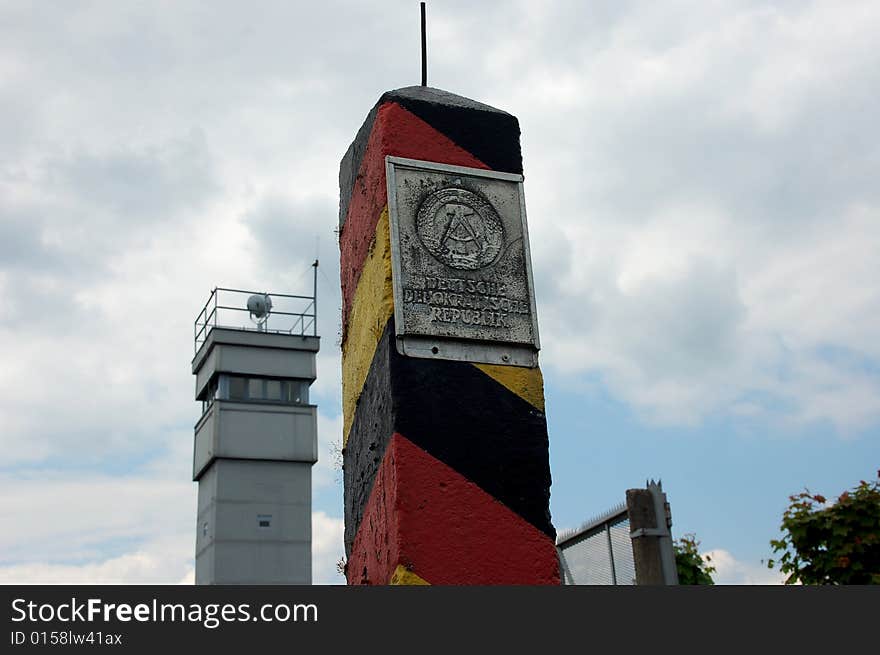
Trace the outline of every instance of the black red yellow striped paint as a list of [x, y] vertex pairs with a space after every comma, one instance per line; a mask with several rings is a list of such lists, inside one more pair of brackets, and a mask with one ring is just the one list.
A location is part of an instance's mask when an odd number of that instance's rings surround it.
[[[343, 298], [343, 373], [345, 513], [349, 583], [401, 583], [486, 584], [506, 582], [536, 583], [559, 582], [553, 529], [549, 513], [550, 474], [541, 370], [410, 358], [399, 355], [395, 348], [384, 158], [390, 155], [518, 173], [522, 171], [518, 121], [508, 113], [436, 89], [413, 87], [385, 93], [368, 116], [340, 167], [340, 239]], [[501, 566], [478, 565], [500, 554], [492, 549], [506, 549]]]
[[344, 455], [346, 545], [350, 548], [361, 521], [363, 508], [371, 492], [374, 476], [392, 434], [398, 432], [406, 435], [416, 445], [453, 468], [551, 538], [556, 538], [549, 514], [550, 475], [545, 414], [469, 363], [411, 358], [400, 355], [394, 347], [394, 326], [391, 318], [379, 343], [356, 410]]
[[340, 166], [340, 227], [346, 222], [349, 206], [360, 176], [362, 165], [380, 108], [388, 104], [394, 104], [406, 110], [485, 164], [485, 168], [512, 173], [523, 173], [519, 140], [520, 132], [517, 119], [508, 113], [470, 99], [430, 87], [413, 86], [389, 91], [382, 95], [367, 117], [345, 155]]
[[402, 434], [394, 433], [391, 438], [378, 470], [372, 492], [365, 506], [363, 522], [348, 557], [348, 577], [352, 583], [385, 584], [392, 582], [411, 584], [559, 584], [559, 575], [555, 542], [510, 510], [453, 468], [422, 450]]

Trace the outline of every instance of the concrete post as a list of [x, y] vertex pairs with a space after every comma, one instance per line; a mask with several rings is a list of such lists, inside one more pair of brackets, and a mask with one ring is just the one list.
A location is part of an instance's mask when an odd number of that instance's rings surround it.
[[[560, 577], [549, 510], [550, 476], [542, 377], [539, 368], [426, 358], [401, 354], [396, 332], [392, 249], [385, 156], [518, 174], [522, 172], [518, 120], [508, 113], [430, 87], [411, 87], [385, 93], [369, 114], [340, 165], [340, 234], [343, 329], [342, 351], [343, 383], [346, 578], [350, 584], [559, 584]], [[482, 270], [455, 273], [462, 287], [479, 275], [500, 275], [497, 264], [480, 264]], [[409, 241], [410, 253], [438, 267], [436, 253], [421, 252], [418, 242]], [[456, 224], [462, 239], [469, 239], [467, 224]]]
[[636, 575], [636, 585], [677, 585], [678, 581], [670, 530], [671, 518], [665, 496], [659, 483], [649, 482], [646, 489], [629, 489], [626, 493], [626, 502], [630, 525]]

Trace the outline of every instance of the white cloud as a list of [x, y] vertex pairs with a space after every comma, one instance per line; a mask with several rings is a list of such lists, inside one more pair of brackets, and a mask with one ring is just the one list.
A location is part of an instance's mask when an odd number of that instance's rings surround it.
[[5, 562], [52, 561], [93, 561], [109, 547], [114, 556], [128, 552], [127, 544], [139, 544], [162, 538], [188, 534], [193, 530], [196, 505], [196, 488], [184, 473], [175, 479], [157, 475], [139, 475], [111, 476], [102, 474], [38, 470], [22, 474], [5, 474], [0, 477], [0, 511], [4, 524], [16, 527], [0, 534], [0, 551]]
[[25, 563], [8, 566], [0, 566], [0, 584], [183, 584], [192, 583], [193, 570], [191, 565], [194, 536], [186, 537], [182, 535], [176, 538], [145, 543], [135, 551], [107, 559], [78, 564], [36, 563]]
[[[195, 536], [193, 532], [147, 541], [139, 545], [132, 551], [105, 559], [96, 558], [83, 562], [70, 564], [52, 563], [51, 559], [32, 561], [0, 566], [0, 584], [194, 584], [194, 548]], [[344, 584], [345, 580], [338, 572], [336, 564], [343, 556], [343, 520], [317, 511], [313, 515], [313, 584]]]
[[[507, 107], [521, 117], [545, 367], [554, 374], [594, 375], [650, 419], [684, 423], [744, 407], [793, 422], [830, 421], [844, 431], [861, 429], [880, 417], [880, 382], [872, 372], [852, 378], [843, 366], [816, 353], [829, 346], [847, 348], [854, 358], [879, 360], [880, 301], [873, 292], [880, 206], [873, 175], [878, 146], [865, 112], [879, 103], [862, 95], [880, 66], [872, 43], [880, 12], [872, 2], [841, 12], [830, 2], [795, 9], [698, 2], [684, 13], [661, 11], [648, 2], [602, 9], [561, 2], [508, 7], [502, 39], [481, 33], [491, 6], [458, 13], [445, 4], [432, 10], [436, 84]], [[68, 17], [49, 26], [25, 10], [11, 11], [16, 30], [0, 49], [7, 87], [32, 108], [29, 132], [0, 158], [2, 298], [9, 313], [0, 319], [0, 419], [8, 428], [0, 438], [10, 461], [35, 461], [77, 453], [132, 455], [152, 448], [153, 435], [194, 421], [188, 347], [189, 321], [214, 284], [298, 292], [310, 286], [309, 265], [320, 241], [320, 376], [312, 391], [330, 417], [339, 407], [338, 268], [334, 235], [338, 160], [382, 86], [377, 78], [352, 74], [375, 63], [352, 39], [340, 37], [334, 48], [308, 49], [332, 3], [296, 22], [301, 35], [272, 44], [282, 9], [246, 20], [236, 5], [221, 6], [206, 25], [194, 5], [175, 13], [173, 22], [160, 9], [108, 7], [98, 16], [68, 8]], [[54, 395], [54, 411], [46, 412], [41, 382], [48, 371], [65, 393]], [[194, 53], [214, 52], [223, 43], [223, 84], [192, 83], [218, 75], [217, 62]], [[445, 47], [480, 32], [480, 53]], [[362, 28], [380, 19], [374, 9], [354, 9]], [[187, 30], [187, 20], [199, 21], [204, 30]], [[470, 75], [455, 65], [466, 56]]]
[[[522, 108], [530, 223], [545, 366], [575, 383], [584, 373], [597, 377], [650, 420], [694, 424], [711, 414], [725, 414], [749, 404], [762, 418], [798, 426], [813, 422], [830, 423], [846, 436], [880, 419], [880, 352], [873, 336], [880, 327], [880, 301], [875, 291], [875, 253], [880, 242], [880, 197], [871, 175], [880, 147], [868, 115], [880, 105], [862, 91], [880, 76], [880, 58], [871, 47], [880, 12], [874, 3], [856, 3], [851, 14], [830, 3], [771, 8], [739, 3], [696, 3], [682, 13], [635, 2], [581, 39], [565, 39], [542, 25], [580, 25], [569, 5], [552, 5], [536, 28], [534, 48], [562, 50], [550, 63], [519, 44], [522, 77], [533, 81], [499, 90], [501, 106]], [[826, 356], [829, 349], [845, 350], [847, 362]]]
[[736, 559], [732, 553], [723, 549], [713, 549], [703, 554], [711, 559], [711, 564], [716, 567], [716, 572], [712, 576], [716, 584], [721, 585], [778, 585], [784, 582], [785, 576], [776, 569], [768, 569], [765, 564], [758, 562], [747, 562]]

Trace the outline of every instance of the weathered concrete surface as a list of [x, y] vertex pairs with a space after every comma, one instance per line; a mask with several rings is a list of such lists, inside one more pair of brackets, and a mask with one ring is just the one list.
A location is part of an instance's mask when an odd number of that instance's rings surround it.
[[392, 271], [388, 216], [387, 209], [382, 212], [376, 228], [376, 233], [365, 261], [352, 305], [350, 325], [342, 345], [343, 446], [345, 446], [354, 416], [354, 410], [369, 370], [377, 344], [394, 310], [392, 283]]
[[552, 539], [556, 535], [549, 516], [550, 476], [546, 422], [543, 412], [469, 363], [408, 358], [399, 354], [394, 346], [393, 318], [389, 323], [375, 351], [371, 368], [359, 399], [344, 453], [346, 548], [350, 548], [362, 519], [364, 506], [371, 492], [373, 480], [392, 433], [400, 432], [425, 451], [453, 468]]
[[420, 586], [431, 585], [429, 583], [411, 571], [407, 570], [403, 565], [398, 565], [395, 570], [389, 582], [389, 585], [402, 586]]
[[522, 173], [522, 162], [519, 141], [519, 127], [517, 119], [508, 113], [485, 104], [432, 87], [412, 86], [386, 92], [372, 108], [342, 160], [340, 168], [340, 227], [346, 222], [350, 202], [380, 107], [388, 103], [395, 103], [417, 116], [493, 170], [514, 173]]
[[349, 558], [347, 575], [350, 582], [362, 584], [385, 584], [403, 569], [428, 583], [436, 584], [559, 584], [558, 558], [553, 541], [452, 468], [428, 454], [403, 435], [394, 433], [386, 451], [365, 511], [363, 527], [358, 533]]
[[[363, 267], [361, 277], [352, 307], [351, 326], [342, 345], [343, 425], [343, 447], [347, 441], [354, 415], [355, 406], [363, 388], [378, 342], [394, 311], [390, 243], [387, 210], [382, 212], [376, 228], [376, 233]], [[544, 411], [543, 379], [539, 368], [532, 368], [483, 364], [476, 364], [477, 368], [540, 410]]]
[[559, 583], [559, 577], [549, 505], [550, 475], [541, 370], [405, 357], [397, 353], [387, 213], [386, 155], [521, 174], [518, 123], [512, 115], [435, 89], [400, 89], [384, 95], [370, 113], [340, 167], [340, 241], [343, 302], [343, 372], [345, 512], [349, 583], [381, 584], [422, 581], [430, 584]]
[[381, 213], [387, 203], [385, 155], [393, 155], [485, 169], [488, 166], [413, 114], [395, 103], [387, 103], [379, 107], [361, 165], [350, 195], [347, 217], [340, 233], [343, 336], [346, 332], [354, 293]]
[[545, 410], [545, 403], [543, 387], [543, 378], [539, 367], [532, 368], [486, 364], [474, 364], [475, 367], [542, 412]]
[[[637, 585], [665, 585], [662, 564], [662, 558], [660, 548], [660, 536], [643, 536], [632, 540]], [[628, 489], [626, 493], [626, 501], [631, 530], [658, 528], [653, 497], [649, 489]]]
[[462, 96], [431, 87], [411, 86], [387, 92], [383, 97], [398, 104], [422, 119], [483, 162], [492, 170], [514, 173], [522, 173], [522, 164], [519, 123], [516, 117], [504, 111]]

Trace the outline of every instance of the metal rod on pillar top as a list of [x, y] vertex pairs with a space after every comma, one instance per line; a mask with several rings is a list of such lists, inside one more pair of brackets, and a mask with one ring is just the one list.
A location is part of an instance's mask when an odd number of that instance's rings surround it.
[[421, 26], [421, 86], [427, 86], [427, 66], [426, 43], [426, 2], [420, 2]]

